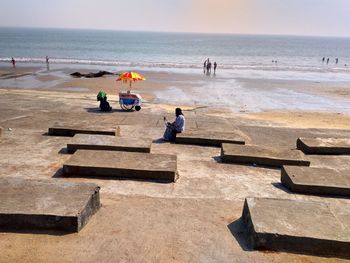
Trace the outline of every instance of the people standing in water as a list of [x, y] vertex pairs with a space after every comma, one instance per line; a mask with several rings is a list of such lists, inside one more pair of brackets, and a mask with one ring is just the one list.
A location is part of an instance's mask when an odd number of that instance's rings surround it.
[[329, 64], [329, 60], [331, 59], [327, 58], [327, 66]]
[[322, 58], [322, 63], [326, 62], [325, 61], [325, 57]]
[[207, 60], [205, 60], [203, 68], [203, 72], [205, 75], [207, 64]]
[[215, 60], [214, 65], [214, 76], [216, 73], [217, 64]]
[[15, 67], [16, 62], [14, 58], [12, 56], [11, 60], [13, 67], [14, 69]]
[[212, 66], [211, 62], [209, 61], [207, 65], [207, 73], [208, 75], [211, 74], [211, 70]]
[[339, 61], [337, 57], [335, 60], [335, 64], [338, 64], [338, 60]]

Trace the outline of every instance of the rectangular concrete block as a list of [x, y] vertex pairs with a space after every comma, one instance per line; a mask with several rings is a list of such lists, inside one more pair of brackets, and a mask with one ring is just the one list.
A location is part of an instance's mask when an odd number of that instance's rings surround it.
[[243, 210], [242, 218], [246, 228], [247, 239], [252, 248], [257, 249], [265, 249], [279, 251], [283, 251], [321, 256], [332, 256], [344, 258], [350, 258], [350, 232], [349, 209], [340, 207], [331, 208], [325, 203], [277, 199], [261, 198], [246, 198]]
[[151, 139], [139, 138], [130, 138], [114, 136], [102, 135], [77, 134], [72, 138], [71, 142], [67, 144], [67, 148], [68, 152], [72, 153], [79, 149], [94, 150], [124, 151], [131, 152], [139, 152], [150, 153], [152, 141]]
[[350, 154], [350, 139], [348, 138], [298, 138], [297, 141], [297, 148], [302, 151], [306, 154], [316, 154], [335, 155]]
[[270, 147], [263, 146], [247, 145], [241, 145], [227, 144], [223, 143], [221, 151], [221, 158], [223, 162], [230, 163], [246, 163], [262, 165], [280, 167], [284, 165], [292, 165], [309, 166], [310, 162], [305, 159], [302, 152], [295, 150], [282, 150]]
[[178, 134], [176, 138], [176, 143], [183, 144], [200, 145], [204, 146], [208, 146], [221, 147], [222, 143], [226, 143], [239, 144], [244, 145], [245, 141], [243, 137], [238, 134], [238, 132], [222, 132], [206, 130], [186, 130], [185, 132]]
[[67, 176], [71, 175], [73, 176], [112, 177], [134, 179], [149, 179], [174, 182], [177, 180], [177, 156], [173, 155], [153, 154], [147, 153], [127, 152], [105, 151], [83, 150], [78, 150], [69, 160], [65, 162], [63, 168], [64, 172]]
[[44, 180], [33, 180], [18, 178], [5, 178], [0, 178], [0, 230], [58, 230], [73, 232], [77, 232], [81, 230], [91, 217], [100, 207], [99, 187], [94, 184], [64, 182], [62, 179]]
[[52, 136], [63, 136], [72, 137], [77, 134], [93, 134], [106, 135], [115, 136], [115, 132], [117, 132], [113, 129], [105, 129], [89, 128], [69, 127], [50, 127], [48, 130], [48, 134]]
[[283, 185], [289, 189], [294, 192], [306, 194], [327, 195], [337, 195], [350, 196], [350, 170], [346, 171], [339, 171], [331, 169], [319, 168], [304, 167], [288, 166], [283, 166], [281, 173], [281, 181]]

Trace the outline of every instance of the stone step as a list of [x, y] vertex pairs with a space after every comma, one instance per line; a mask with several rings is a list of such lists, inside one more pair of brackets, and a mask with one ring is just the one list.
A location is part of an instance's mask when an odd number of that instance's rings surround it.
[[335, 155], [350, 154], [350, 139], [348, 138], [298, 138], [297, 141], [297, 148], [304, 152], [306, 154], [316, 154]]
[[87, 223], [89, 219], [100, 207], [99, 187], [94, 184], [65, 182], [61, 179], [43, 180], [32, 180], [19, 178], [3, 177], [0, 181], [0, 229], [8, 231], [15, 230], [59, 230], [71, 232], [79, 232]]
[[114, 136], [102, 135], [80, 134], [76, 134], [73, 138], [70, 143], [67, 144], [67, 149], [69, 153], [72, 153], [79, 149], [94, 150], [124, 151], [131, 152], [139, 152], [150, 153], [151, 149], [152, 140], [143, 138], [130, 138]]
[[241, 145], [227, 144], [223, 143], [221, 151], [221, 158], [223, 162], [230, 163], [246, 163], [262, 165], [271, 166], [281, 167], [284, 165], [292, 165], [309, 166], [310, 162], [305, 159], [303, 153], [297, 150], [281, 149], [283, 150], [270, 147], [263, 146], [247, 145]]
[[255, 249], [282, 251], [305, 254], [310, 254], [320, 256], [332, 256], [344, 258], [350, 258], [350, 210], [348, 206], [344, 207], [340, 205], [331, 207], [325, 203], [277, 199], [261, 198], [247, 198], [244, 205], [242, 218], [245, 225], [249, 244]]
[[104, 129], [96, 128], [68, 127], [50, 127], [48, 130], [48, 134], [52, 136], [63, 136], [72, 137], [77, 134], [93, 134], [106, 135], [115, 136], [115, 129]]
[[281, 181], [283, 185], [289, 189], [294, 192], [306, 194], [327, 195], [337, 195], [350, 196], [350, 170], [346, 171], [339, 171], [331, 169], [319, 168], [304, 167], [288, 166], [283, 166], [281, 173]]
[[208, 146], [221, 147], [222, 143], [226, 143], [239, 144], [244, 145], [245, 141], [238, 131], [228, 132], [211, 131], [201, 130], [186, 130], [185, 132], [177, 134], [176, 143], [181, 144], [200, 145], [204, 146]]
[[100, 177], [112, 177], [134, 179], [150, 179], [162, 181], [168, 181], [175, 182], [177, 179], [177, 156], [173, 155], [153, 154], [148, 153], [126, 152], [106, 151], [84, 150], [77, 150], [71, 158], [63, 164], [63, 170], [66, 176]]

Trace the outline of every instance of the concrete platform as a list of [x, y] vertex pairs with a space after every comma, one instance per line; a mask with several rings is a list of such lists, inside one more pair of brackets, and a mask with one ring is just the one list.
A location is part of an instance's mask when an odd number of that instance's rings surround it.
[[113, 129], [107, 129], [87, 128], [69, 127], [50, 127], [48, 130], [48, 134], [52, 136], [63, 136], [72, 137], [77, 134], [91, 134], [108, 135], [115, 136], [115, 130]]
[[333, 256], [345, 258], [350, 258], [350, 228], [349, 211], [344, 208], [339, 210], [330, 208], [326, 203], [277, 199], [259, 198], [246, 198], [243, 210], [242, 218], [247, 230], [248, 243], [255, 249], [264, 249], [280, 251], [284, 251], [322, 256]]
[[230, 163], [246, 163], [262, 165], [280, 167], [284, 165], [292, 165], [309, 166], [310, 162], [305, 159], [302, 152], [295, 150], [280, 150], [275, 148], [263, 146], [247, 145], [239, 145], [229, 144], [223, 143], [221, 151], [221, 158], [223, 162]]
[[65, 174], [68, 175], [78, 176], [107, 177], [114, 177], [136, 179], [149, 179], [175, 182], [177, 179], [177, 156], [173, 155], [153, 154], [146, 153], [126, 152], [104, 151], [82, 150], [78, 150], [69, 160], [64, 163], [63, 168]]
[[20, 178], [0, 178], [0, 230], [10, 231], [13, 230], [60, 230], [72, 232], [77, 232], [81, 230], [88, 221], [91, 216], [98, 210], [100, 206], [99, 188], [96, 184], [76, 183], [65, 182], [59, 179], [47, 180], [27, 180]]
[[245, 140], [241, 136], [234, 132], [220, 132], [216, 131], [198, 130], [187, 130], [183, 133], [177, 134], [176, 143], [183, 144], [200, 145], [204, 146], [208, 146], [221, 147], [222, 143], [228, 143], [245, 145]]
[[151, 139], [137, 138], [129, 138], [113, 136], [103, 135], [78, 134], [77, 134], [73, 138], [70, 143], [67, 144], [67, 148], [68, 152], [72, 153], [79, 149], [94, 150], [124, 151], [131, 152], [139, 152], [150, 153], [152, 141]]
[[289, 189], [294, 192], [306, 194], [327, 195], [337, 195], [350, 196], [350, 170], [341, 172], [331, 169], [319, 168], [303, 167], [287, 166], [283, 166], [281, 173], [281, 181], [283, 185]]
[[339, 155], [346, 154], [350, 155], [350, 139], [348, 138], [307, 138], [303, 137], [305, 138], [298, 138], [297, 141], [297, 148], [303, 151], [304, 153], [309, 154], [318, 154]]

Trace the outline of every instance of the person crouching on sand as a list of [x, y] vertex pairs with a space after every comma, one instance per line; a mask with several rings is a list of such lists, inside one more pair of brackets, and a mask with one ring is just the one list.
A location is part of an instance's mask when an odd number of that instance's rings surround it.
[[163, 139], [167, 141], [174, 142], [176, 141], [176, 134], [181, 133], [185, 130], [185, 118], [182, 112], [181, 108], [176, 108], [175, 112], [176, 118], [174, 122], [172, 123], [168, 122], [166, 118], [167, 117], [164, 117], [164, 121], [165, 123], [166, 129], [163, 136]]

